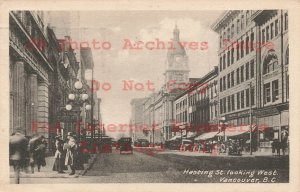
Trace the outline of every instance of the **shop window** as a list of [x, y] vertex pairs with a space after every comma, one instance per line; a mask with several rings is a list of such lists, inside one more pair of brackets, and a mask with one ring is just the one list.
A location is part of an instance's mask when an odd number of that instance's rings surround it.
[[254, 76], [255, 70], [254, 60], [251, 60], [250, 65], [251, 70], [250, 68], [251, 78], [255, 77]]
[[249, 80], [249, 74], [250, 76], [249, 71], [249, 62], [247, 62], [246, 65], [246, 80]]
[[278, 100], [279, 98], [279, 91], [278, 87], [279, 89], [278, 80], [276, 80], [272, 82], [272, 102], [274, 102]]
[[278, 60], [277, 55], [276, 55], [274, 50], [270, 50], [267, 55], [265, 59], [264, 58], [263, 69], [263, 74], [267, 74], [273, 71], [278, 68]]
[[271, 97], [270, 92], [271, 91], [270, 88], [270, 83], [268, 83], [264, 85], [264, 102], [265, 104], [270, 102], [271, 101]]

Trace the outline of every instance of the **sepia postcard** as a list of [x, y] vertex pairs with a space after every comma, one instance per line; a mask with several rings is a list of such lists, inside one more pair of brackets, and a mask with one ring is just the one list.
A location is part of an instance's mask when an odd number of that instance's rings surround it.
[[1, 114], [0, 191], [33, 191], [37, 190], [82, 191], [179, 191], [183, 190], [194, 191], [300, 191], [299, 179], [299, 93], [297, 84], [299, 76], [299, 22], [300, 1], [294, 1], [176, 1], [130, 1], [0, 1], [1, 12], [0, 31], [1, 84], [3, 88], [1, 95]]

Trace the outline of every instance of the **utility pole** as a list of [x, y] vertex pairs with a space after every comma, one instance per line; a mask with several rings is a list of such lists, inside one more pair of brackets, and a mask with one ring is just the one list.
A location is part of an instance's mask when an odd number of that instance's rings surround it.
[[251, 94], [252, 86], [252, 82], [250, 82], [249, 85], [250, 100], [250, 116], [249, 114], [250, 122], [250, 155], [252, 155], [252, 109]]

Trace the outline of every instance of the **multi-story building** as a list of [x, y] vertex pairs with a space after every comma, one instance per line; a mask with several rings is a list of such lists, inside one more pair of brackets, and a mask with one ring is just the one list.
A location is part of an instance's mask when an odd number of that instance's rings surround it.
[[148, 131], [147, 128], [144, 123], [143, 118], [143, 106], [144, 102], [149, 98], [134, 98], [136, 99], [132, 99], [130, 103], [131, 105], [131, 111], [130, 128], [131, 126], [130, 133], [131, 138], [132, 136], [133, 141], [135, 141], [138, 139], [149, 139], [147, 138], [148, 134], [147, 135]]
[[[252, 142], [252, 146], [271, 147], [270, 141], [280, 137], [280, 129], [287, 126], [288, 104], [288, 90], [288, 73], [285, 71], [288, 61], [287, 22], [287, 12], [280, 10], [268, 10], [264, 11], [244, 10], [236, 10], [232, 11], [226, 11], [214, 24], [213, 29], [218, 33], [220, 38], [218, 55], [219, 57], [219, 99], [220, 117], [224, 117], [228, 127], [234, 127], [243, 125], [249, 128], [243, 128], [243, 132], [249, 133], [250, 129], [250, 123], [258, 127], [251, 126], [252, 131], [256, 131], [253, 135]], [[267, 140], [268, 145], [262, 141]], [[240, 131], [237, 135], [243, 135]]]
[[191, 81], [191, 87], [177, 96], [174, 101], [174, 116], [176, 125], [175, 126], [176, 131], [183, 135], [187, 137], [191, 137], [206, 132], [216, 131], [218, 128], [218, 103], [217, 101], [218, 89], [217, 85], [218, 69], [216, 66], [215, 68], [205, 75], [204, 77], [200, 78], [196, 81]]
[[49, 41], [47, 37], [47, 31], [43, 21], [44, 17], [43, 12], [39, 11], [11, 11], [9, 14], [9, 53], [10, 75], [10, 134], [17, 128], [22, 128], [26, 135], [30, 136], [34, 134], [41, 134], [48, 138], [49, 132], [48, 126], [49, 124], [49, 104], [49, 89], [50, 79], [53, 74], [55, 64], [50, 62], [48, 58], [48, 53]]

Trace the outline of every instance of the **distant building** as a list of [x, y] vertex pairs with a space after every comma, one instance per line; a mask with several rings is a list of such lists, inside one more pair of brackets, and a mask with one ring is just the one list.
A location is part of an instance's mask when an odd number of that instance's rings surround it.
[[130, 103], [131, 105], [131, 117], [129, 125], [130, 130], [130, 136], [132, 137], [133, 141], [136, 141], [138, 139], [146, 139], [150, 140], [147, 137], [147, 127], [144, 126], [143, 117], [143, 103], [149, 98], [134, 98], [136, 99], [132, 99]]

